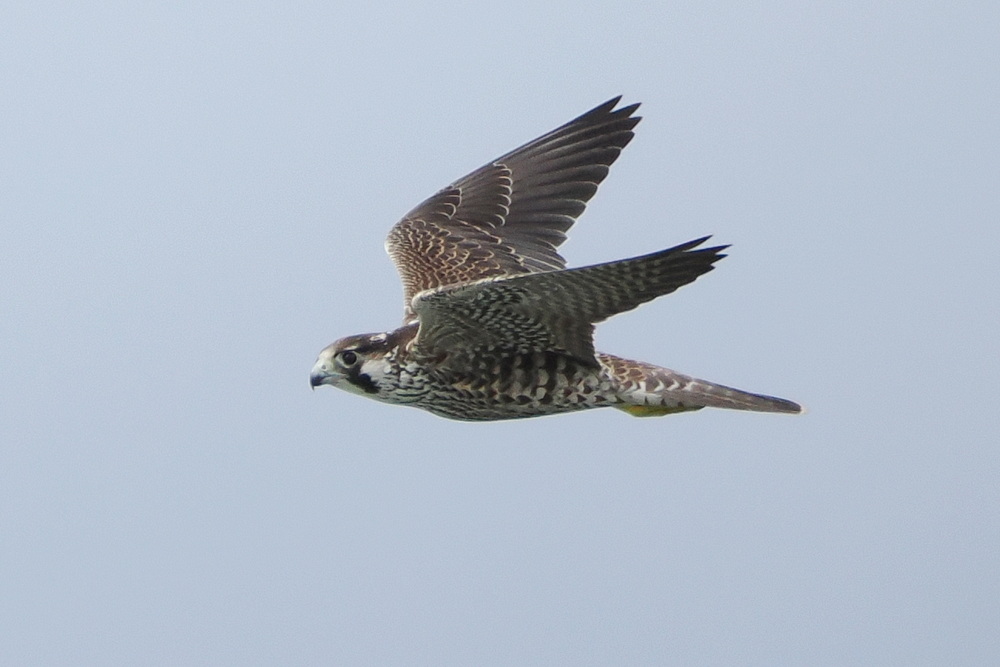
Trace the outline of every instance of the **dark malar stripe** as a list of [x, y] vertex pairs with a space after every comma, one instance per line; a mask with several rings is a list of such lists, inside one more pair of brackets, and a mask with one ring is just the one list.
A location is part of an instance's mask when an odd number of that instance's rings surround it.
[[369, 394], [378, 394], [378, 388], [369, 375], [362, 373], [355, 373], [348, 376], [347, 380], [354, 385], [359, 387]]

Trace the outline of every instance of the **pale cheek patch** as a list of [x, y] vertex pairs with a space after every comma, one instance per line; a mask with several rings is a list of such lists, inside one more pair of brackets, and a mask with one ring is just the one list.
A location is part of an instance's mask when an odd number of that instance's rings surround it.
[[362, 362], [358, 373], [368, 377], [371, 381], [377, 385], [381, 383], [385, 376], [387, 370], [387, 366], [384, 360], [378, 359], [376, 360], [370, 359]]
[[369, 359], [363, 361], [361, 365], [350, 372], [348, 376], [349, 390], [360, 394], [371, 395], [377, 395], [384, 384], [385, 377], [388, 370], [388, 366], [384, 359]]

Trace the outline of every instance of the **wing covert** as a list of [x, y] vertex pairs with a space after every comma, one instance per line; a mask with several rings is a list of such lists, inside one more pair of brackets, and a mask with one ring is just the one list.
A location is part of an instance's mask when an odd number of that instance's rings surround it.
[[686, 285], [713, 268], [727, 246], [695, 248], [709, 238], [705, 237], [663, 251], [639, 257], [580, 268], [485, 279], [472, 283], [441, 287], [417, 294], [411, 308], [419, 316], [420, 326], [415, 344], [423, 351], [432, 354], [455, 350], [471, 350], [492, 347], [520, 350], [561, 350], [573, 355], [583, 362], [596, 365], [593, 338], [594, 324]]

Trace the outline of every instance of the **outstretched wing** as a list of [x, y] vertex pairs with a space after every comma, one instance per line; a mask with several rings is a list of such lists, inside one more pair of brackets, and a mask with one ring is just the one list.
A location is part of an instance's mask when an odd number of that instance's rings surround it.
[[593, 337], [594, 324], [660, 296], [674, 291], [712, 269], [714, 263], [723, 257], [724, 246], [694, 249], [709, 237], [705, 237], [675, 247], [645, 256], [579, 268], [488, 279], [466, 284], [438, 288], [420, 293], [413, 300], [412, 307], [420, 322], [416, 343], [421, 352], [434, 355], [480, 351], [491, 348], [529, 350], [560, 350], [575, 356], [583, 363], [596, 365]]
[[404, 322], [416, 319], [409, 303], [420, 291], [493, 277], [562, 269], [566, 263], [556, 250], [566, 238], [565, 232], [573, 225], [623, 149], [633, 137], [633, 128], [641, 118], [632, 116], [639, 104], [614, 109], [621, 97], [606, 102], [574, 120], [497, 159], [448, 186], [415, 208], [390, 230], [385, 247], [396, 266], [404, 288]]

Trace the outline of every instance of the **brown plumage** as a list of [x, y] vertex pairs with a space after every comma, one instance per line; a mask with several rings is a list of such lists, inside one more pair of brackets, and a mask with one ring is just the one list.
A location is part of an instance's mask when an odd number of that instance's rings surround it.
[[489, 420], [542, 415], [611, 405], [638, 416], [666, 414], [709, 406], [772, 412], [800, 412], [800, 407], [791, 401], [746, 392], [685, 376], [664, 368], [595, 352], [593, 345], [594, 324], [673, 291], [711, 270], [725, 246], [701, 248], [707, 237], [644, 256], [569, 270], [557, 249], [622, 150], [633, 137], [638, 103], [616, 109], [616, 98], [480, 168], [424, 201], [392, 228], [385, 245], [398, 270], [404, 289], [404, 326], [392, 332], [346, 337], [323, 349], [313, 369], [311, 385], [328, 384], [391, 403], [414, 405], [446, 417], [470, 420]]
[[420, 291], [442, 286], [470, 282], [484, 278], [563, 269], [567, 263], [556, 249], [565, 241], [567, 232], [607, 175], [610, 166], [634, 136], [633, 129], [641, 118], [631, 116], [639, 107], [638, 103], [614, 110], [620, 98], [615, 98], [570, 122], [494, 160], [430, 197], [404, 216], [389, 232], [385, 247], [396, 266], [404, 287], [404, 305], [407, 321], [413, 318], [410, 301]]

